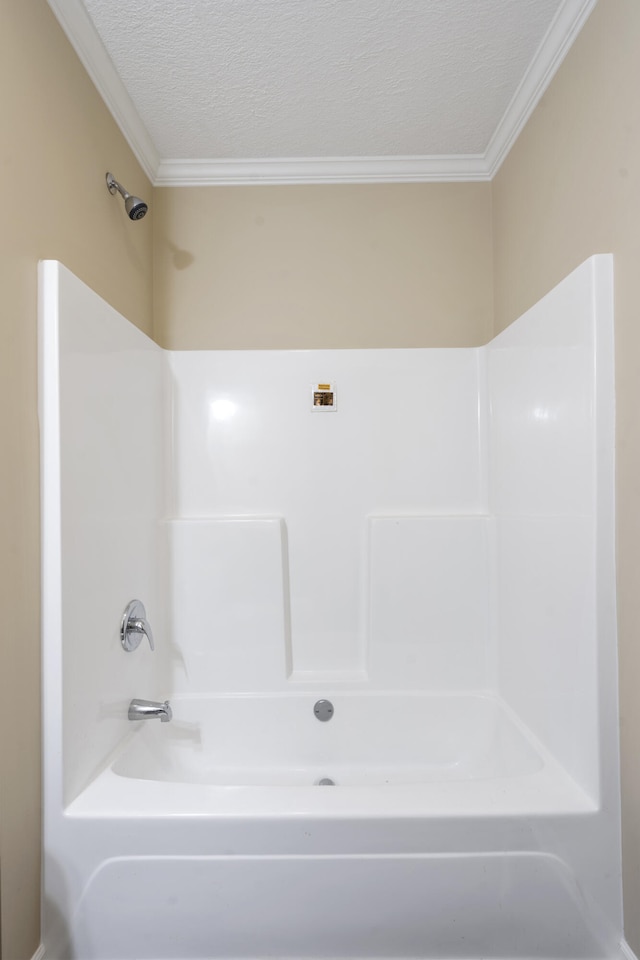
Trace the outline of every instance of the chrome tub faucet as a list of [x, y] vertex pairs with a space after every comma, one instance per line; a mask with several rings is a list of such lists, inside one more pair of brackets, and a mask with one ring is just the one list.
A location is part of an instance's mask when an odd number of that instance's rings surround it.
[[169, 722], [172, 718], [172, 710], [169, 701], [160, 702], [141, 699], [133, 699], [130, 703], [128, 710], [128, 720], [133, 721], [158, 718], [164, 723]]

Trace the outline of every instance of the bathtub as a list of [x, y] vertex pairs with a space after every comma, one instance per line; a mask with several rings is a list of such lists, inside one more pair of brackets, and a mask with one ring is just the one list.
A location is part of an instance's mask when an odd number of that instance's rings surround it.
[[314, 710], [316, 699], [308, 694], [245, 696], [231, 696], [174, 702], [174, 725], [150, 724], [135, 734], [111, 766], [116, 775], [148, 780], [235, 786], [243, 785], [310, 786], [330, 777], [337, 786], [370, 787], [511, 777], [534, 772], [542, 766], [543, 759], [494, 699], [479, 696], [453, 697], [406, 694], [342, 694], [331, 695], [329, 720], [317, 720]]
[[[572, 813], [587, 837], [598, 805], [555, 762], [503, 702], [489, 695], [444, 695], [323, 689], [278, 694], [175, 698], [173, 722], [145, 721], [131, 724], [131, 732], [96, 778], [69, 804], [51, 832], [48, 869], [67, 877], [66, 902], [53, 911], [47, 927], [54, 930], [56, 916], [74, 917], [70, 927], [60, 931], [55, 957], [73, 960], [201, 960], [274, 956], [291, 958], [508, 957], [601, 957], [607, 955], [596, 935], [573, 871], [555, 851], [559, 828]], [[317, 721], [313, 706], [320, 697], [330, 699], [334, 709], [328, 722]], [[327, 777], [336, 785], [319, 785]]]
[[[504, 703], [494, 696], [475, 694], [438, 695], [415, 692], [324, 692], [320, 693], [242, 694], [173, 700], [173, 722], [143, 721], [132, 723], [131, 733], [95, 780], [66, 809], [73, 816], [205, 814], [214, 816], [307, 814], [317, 816], [428, 816], [480, 814], [484, 815], [556, 812], [584, 812], [598, 808], [593, 799], [570, 778]], [[319, 699], [328, 699], [334, 708], [330, 721], [317, 720], [313, 707]]]

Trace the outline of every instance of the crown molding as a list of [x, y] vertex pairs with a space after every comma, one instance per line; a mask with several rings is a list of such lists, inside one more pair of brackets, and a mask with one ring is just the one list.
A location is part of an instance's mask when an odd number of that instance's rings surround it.
[[432, 182], [486, 180], [490, 179], [483, 155], [452, 156], [308, 158], [232, 160], [162, 160], [153, 186], [177, 186], [297, 184]]
[[108, 54], [81, 0], [48, 0], [49, 5], [91, 79], [147, 176], [153, 183], [160, 163], [160, 156]]
[[553, 78], [587, 19], [596, 5], [597, 0], [563, 0], [529, 67], [492, 136], [484, 156], [490, 179], [494, 177]]
[[152, 184], [159, 187], [223, 185], [436, 182], [487, 181], [494, 177], [596, 4], [598, 0], [563, 0], [526, 73], [496, 128], [484, 154], [469, 155], [393, 157], [296, 158], [182, 160], [161, 158], [99, 37], [81, 0], [47, 0], [50, 6], [88, 73]]

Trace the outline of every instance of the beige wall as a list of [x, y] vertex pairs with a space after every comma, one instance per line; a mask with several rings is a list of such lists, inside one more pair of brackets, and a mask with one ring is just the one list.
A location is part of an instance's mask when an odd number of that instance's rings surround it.
[[622, 758], [623, 868], [626, 937], [636, 953], [640, 954], [640, 679], [640, 113], [637, 100], [640, 89], [640, 3], [636, 0], [601, 0], [493, 183], [496, 330], [502, 329], [586, 257], [597, 252], [614, 252], [615, 278], [617, 409], [617, 544]]
[[187, 188], [156, 190], [154, 316], [156, 338], [163, 346], [184, 349], [458, 346], [477, 345], [489, 338], [493, 321], [491, 246], [491, 191], [488, 183], [426, 184]]
[[0, 167], [2, 186], [0, 205], [0, 440], [0, 823], [2, 954], [6, 960], [29, 960], [39, 944], [40, 880], [39, 483], [37, 404], [36, 275], [38, 258], [58, 258], [143, 329], [151, 330], [151, 217], [134, 225], [126, 219], [121, 202], [109, 196], [103, 178], [108, 167], [133, 191], [149, 198], [150, 186], [43, 0], [2, 0], [0, 7]]

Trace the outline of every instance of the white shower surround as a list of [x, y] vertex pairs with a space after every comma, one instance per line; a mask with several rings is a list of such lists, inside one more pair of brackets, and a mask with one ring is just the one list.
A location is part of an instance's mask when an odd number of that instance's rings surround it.
[[[613, 517], [612, 258], [601, 255], [588, 261], [485, 349], [164, 353], [56, 262], [41, 265], [41, 374], [45, 742], [45, 928], [48, 944], [70, 941], [68, 955], [82, 960], [277, 956], [302, 957], [618, 956], [621, 933]], [[157, 649], [125, 654], [118, 644], [119, 617], [132, 596], [143, 598], [157, 634]], [[174, 723], [132, 731], [125, 709], [131, 697], [176, 698]], [[310, 384], [328, 380], [338, 386], [338, 413], [311, 413]], [[317, 724], [310, 710], [318, 696], [331, 696], [337, 707], [331, 724]], [[328, 790], [313, 785], [321, 769], [350, 782]]]

